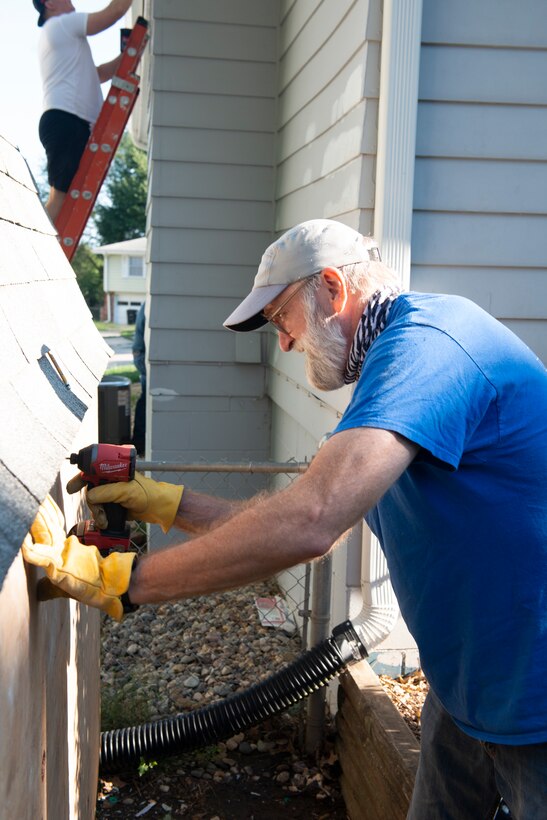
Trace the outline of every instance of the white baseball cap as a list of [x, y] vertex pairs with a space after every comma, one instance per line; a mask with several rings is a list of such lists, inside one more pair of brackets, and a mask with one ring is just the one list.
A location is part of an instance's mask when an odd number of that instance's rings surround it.
[[342, 223], [326, 219], [314, 219], [299, 224], [286, 232], [267, 248], [263, 255], [250, 293], [224, 322], [224, 327], [235, 331], [244, 332], [257, 329], [268, 322], [262, 314], [263, 309], [289, 285], [317, 273], [329, 266], [340, 267], [347, 264], [380, 260], [379, 249], [374, 239], [364, 236]]

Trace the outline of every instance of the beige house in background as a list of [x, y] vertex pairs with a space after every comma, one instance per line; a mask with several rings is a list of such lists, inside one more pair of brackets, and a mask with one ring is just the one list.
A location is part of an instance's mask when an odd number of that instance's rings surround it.
[[101, 320], [118, 324], [134, 324], [139, 307], [145, 301], [146, 293], [146, 276], [145, 261], [146, 241], [144, 237], [133, 239], [106, 245], [92, 249], [98, 255], [102, 255], [104, 260], [103, 278], [104, 301], [101, 311]]

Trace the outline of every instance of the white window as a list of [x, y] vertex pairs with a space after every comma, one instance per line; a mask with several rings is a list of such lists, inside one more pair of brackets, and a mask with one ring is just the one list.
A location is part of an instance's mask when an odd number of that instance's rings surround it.
[[133, 277], [140, 278], [144, 277], [144, 263], [143, 257], [139, 256], [128, 256], [127, 259], [127, 276], [133, 278]]

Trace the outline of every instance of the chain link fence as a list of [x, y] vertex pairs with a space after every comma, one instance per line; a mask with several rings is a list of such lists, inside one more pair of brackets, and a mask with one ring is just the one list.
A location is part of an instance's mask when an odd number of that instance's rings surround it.
[[[246, 500], [263, 491], [270, 492], [281, 489], [289, 485], [308, 468], [309, 462], [258, 462], [218, 463], [204, 462], [182, 463], [158, 461], [140, 461], [137, 465], [138, 471], [150, 474], [155, 480], [178, 484], [188, 484], [194, 491], [236, 500]], [[300, 634], [303, 649], [307, 647], [308, 626], [310, 613], [310, 564], [283, 571], [278, 580], [281, 595], [272, 596], [272, 607], [268, 608], [267, 600], [263, 600], [260, 612], [262, 618], [274, 624], [286, 617], [288, 632], [292, 623]], [[132, 529], [132, 548], [141, 554], [160, 549], [188, 540], [189, 536], [174, 528], [166, 534], [157, 526], [134, 522]]]

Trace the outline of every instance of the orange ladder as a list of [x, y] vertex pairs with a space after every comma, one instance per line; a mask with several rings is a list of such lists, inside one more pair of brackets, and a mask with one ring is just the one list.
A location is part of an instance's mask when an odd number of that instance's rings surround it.
[[100, 190], [102, 184], [110, 166], [139, 93], [139, 77], [135, 72], [149, 38], [148, 31], [148, 23], [143, 17], [138, 17], [127, 41], [118, 70], [112, 79], [111, 88], [104, 102], [62, 206], [55, 223], [63, 249], [70, 262], [75, 252]]

